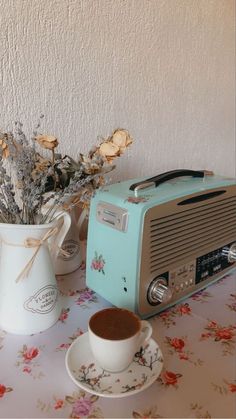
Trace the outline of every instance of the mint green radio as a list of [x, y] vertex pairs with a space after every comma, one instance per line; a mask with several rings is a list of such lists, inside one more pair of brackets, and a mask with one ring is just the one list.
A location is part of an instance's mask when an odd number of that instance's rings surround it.
[[91, 202], [88, 233], [86, 270], [87, 285], [115, 306], [127, 308], [135, 312], [142, 318], [150, 317], [210, 284], [235, 267], [236, 261], [236, 179], [215, 176], [212, 172], [186, 170], [171, 171], [148, 179], [130, 180], [108, 186], [97, 192]]

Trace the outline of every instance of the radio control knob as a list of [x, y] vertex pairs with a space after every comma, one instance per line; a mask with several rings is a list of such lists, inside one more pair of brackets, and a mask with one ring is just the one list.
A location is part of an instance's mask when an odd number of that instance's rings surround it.
[[233, 244], [229, 247], [224, 247], [222, 250], [222, 255], [227, 257], [229, 262], [231, 263], [236, 262], [236, 243]]
[[167, 280], [164, 278], [161, 277], [154, 279], [150, 285], [148, 291], [148, 300], [150, 304], [154, 305], [162, 303], [166, 303], [170, 301], [172, 297], [172, 292], [170, 288], [168, 288]]

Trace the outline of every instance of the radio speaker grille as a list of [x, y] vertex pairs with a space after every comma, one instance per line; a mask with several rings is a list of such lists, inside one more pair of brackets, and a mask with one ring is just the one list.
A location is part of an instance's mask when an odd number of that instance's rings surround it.
[[221, 241], [225, 243], [235, 239], [236, 235], [236, 197], [231, 197], [202, 205], [179, 212], [158, 218], [151, 218], [149, 224], [149, 253], [150, 257], [149, 264], [151, 273], [166, 267], [175, 262], [179, 262], [187, 256], [195, 253], [207, 246], [214, 248], [214, 244]]

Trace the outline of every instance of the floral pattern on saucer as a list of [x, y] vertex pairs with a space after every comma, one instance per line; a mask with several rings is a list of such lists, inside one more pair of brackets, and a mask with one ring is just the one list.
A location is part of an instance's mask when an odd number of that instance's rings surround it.
[[[136, 393], [143, 390], [153, 383], [157, 379], [161, 372], [163, 365], [163, 357], [160, 349], [155, 341], [151, 338], [148, 344], [135, 354], [133, 361], [126, 370], [118, 373], [111, 373], [102, 369], [95, 361], [90, 351], [87, 333], [82, 336], [73, 344], [68, 352], [66, 361], [68, 373], [76, 384], [88, 392], [106, 397], [123, 397], [132, 393]], [[80, 347], [79, 340], [81, 341], [81, 349]], [[79, 355], [76, 358], [75, 354]]]

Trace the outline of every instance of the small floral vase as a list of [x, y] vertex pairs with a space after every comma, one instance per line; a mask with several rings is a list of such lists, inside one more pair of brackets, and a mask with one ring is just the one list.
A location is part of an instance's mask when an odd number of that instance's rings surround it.
[[61, 310], [60, 297], [55, 276], [55, 265], [60, 248], [65, 237], [70, 227], [70, 217], [68, 213], [61, 211], [57, 218], [51, 223], [39, 225], [30, 225], [0, 224], [1, 251], [0, 270], [0, 328], [10, 333], [26, 335], [38, 333], [47, 329], [53, 325], [59, 318]]
[[80, 228], [83, 221], [83, 215], [82, 213], [78, 220], [76, 218], [76, 207], [73, 207], [67, 211], [69, 212], [71, 219], [71, 226], [65, 238], [61, 247], [61, 250], [58, 255], [55, 266], [55, 271], [57, 275], [63, 275], [71, 273], [78, 269], [80, 267], [82, 260], [82, 248], [80, 238]]
[[[57, 256], [55, 263], [55, 271], [56, 275], [64, 275], [69, 274], [77, 270], [80, 266], [85, 257], [84, 252], [85, 254], [84, 247], [85, 249], [84, 240], [82, 242], [80, 238], [81, 226], [83, 229], [84, 223], [87, 219], [87, 213], [85, 210], [79, 211], [77, 194], [75, 194], [69, 197], [67, 202], [62, 206], [61, 210], [67, 212], [70, 216], [71, 221], [71, 225], [65, 237], [61, 246], [61, 249]], [[53, 198], [42, 208], [42, 212], [45, 213], [55, 204]]]

